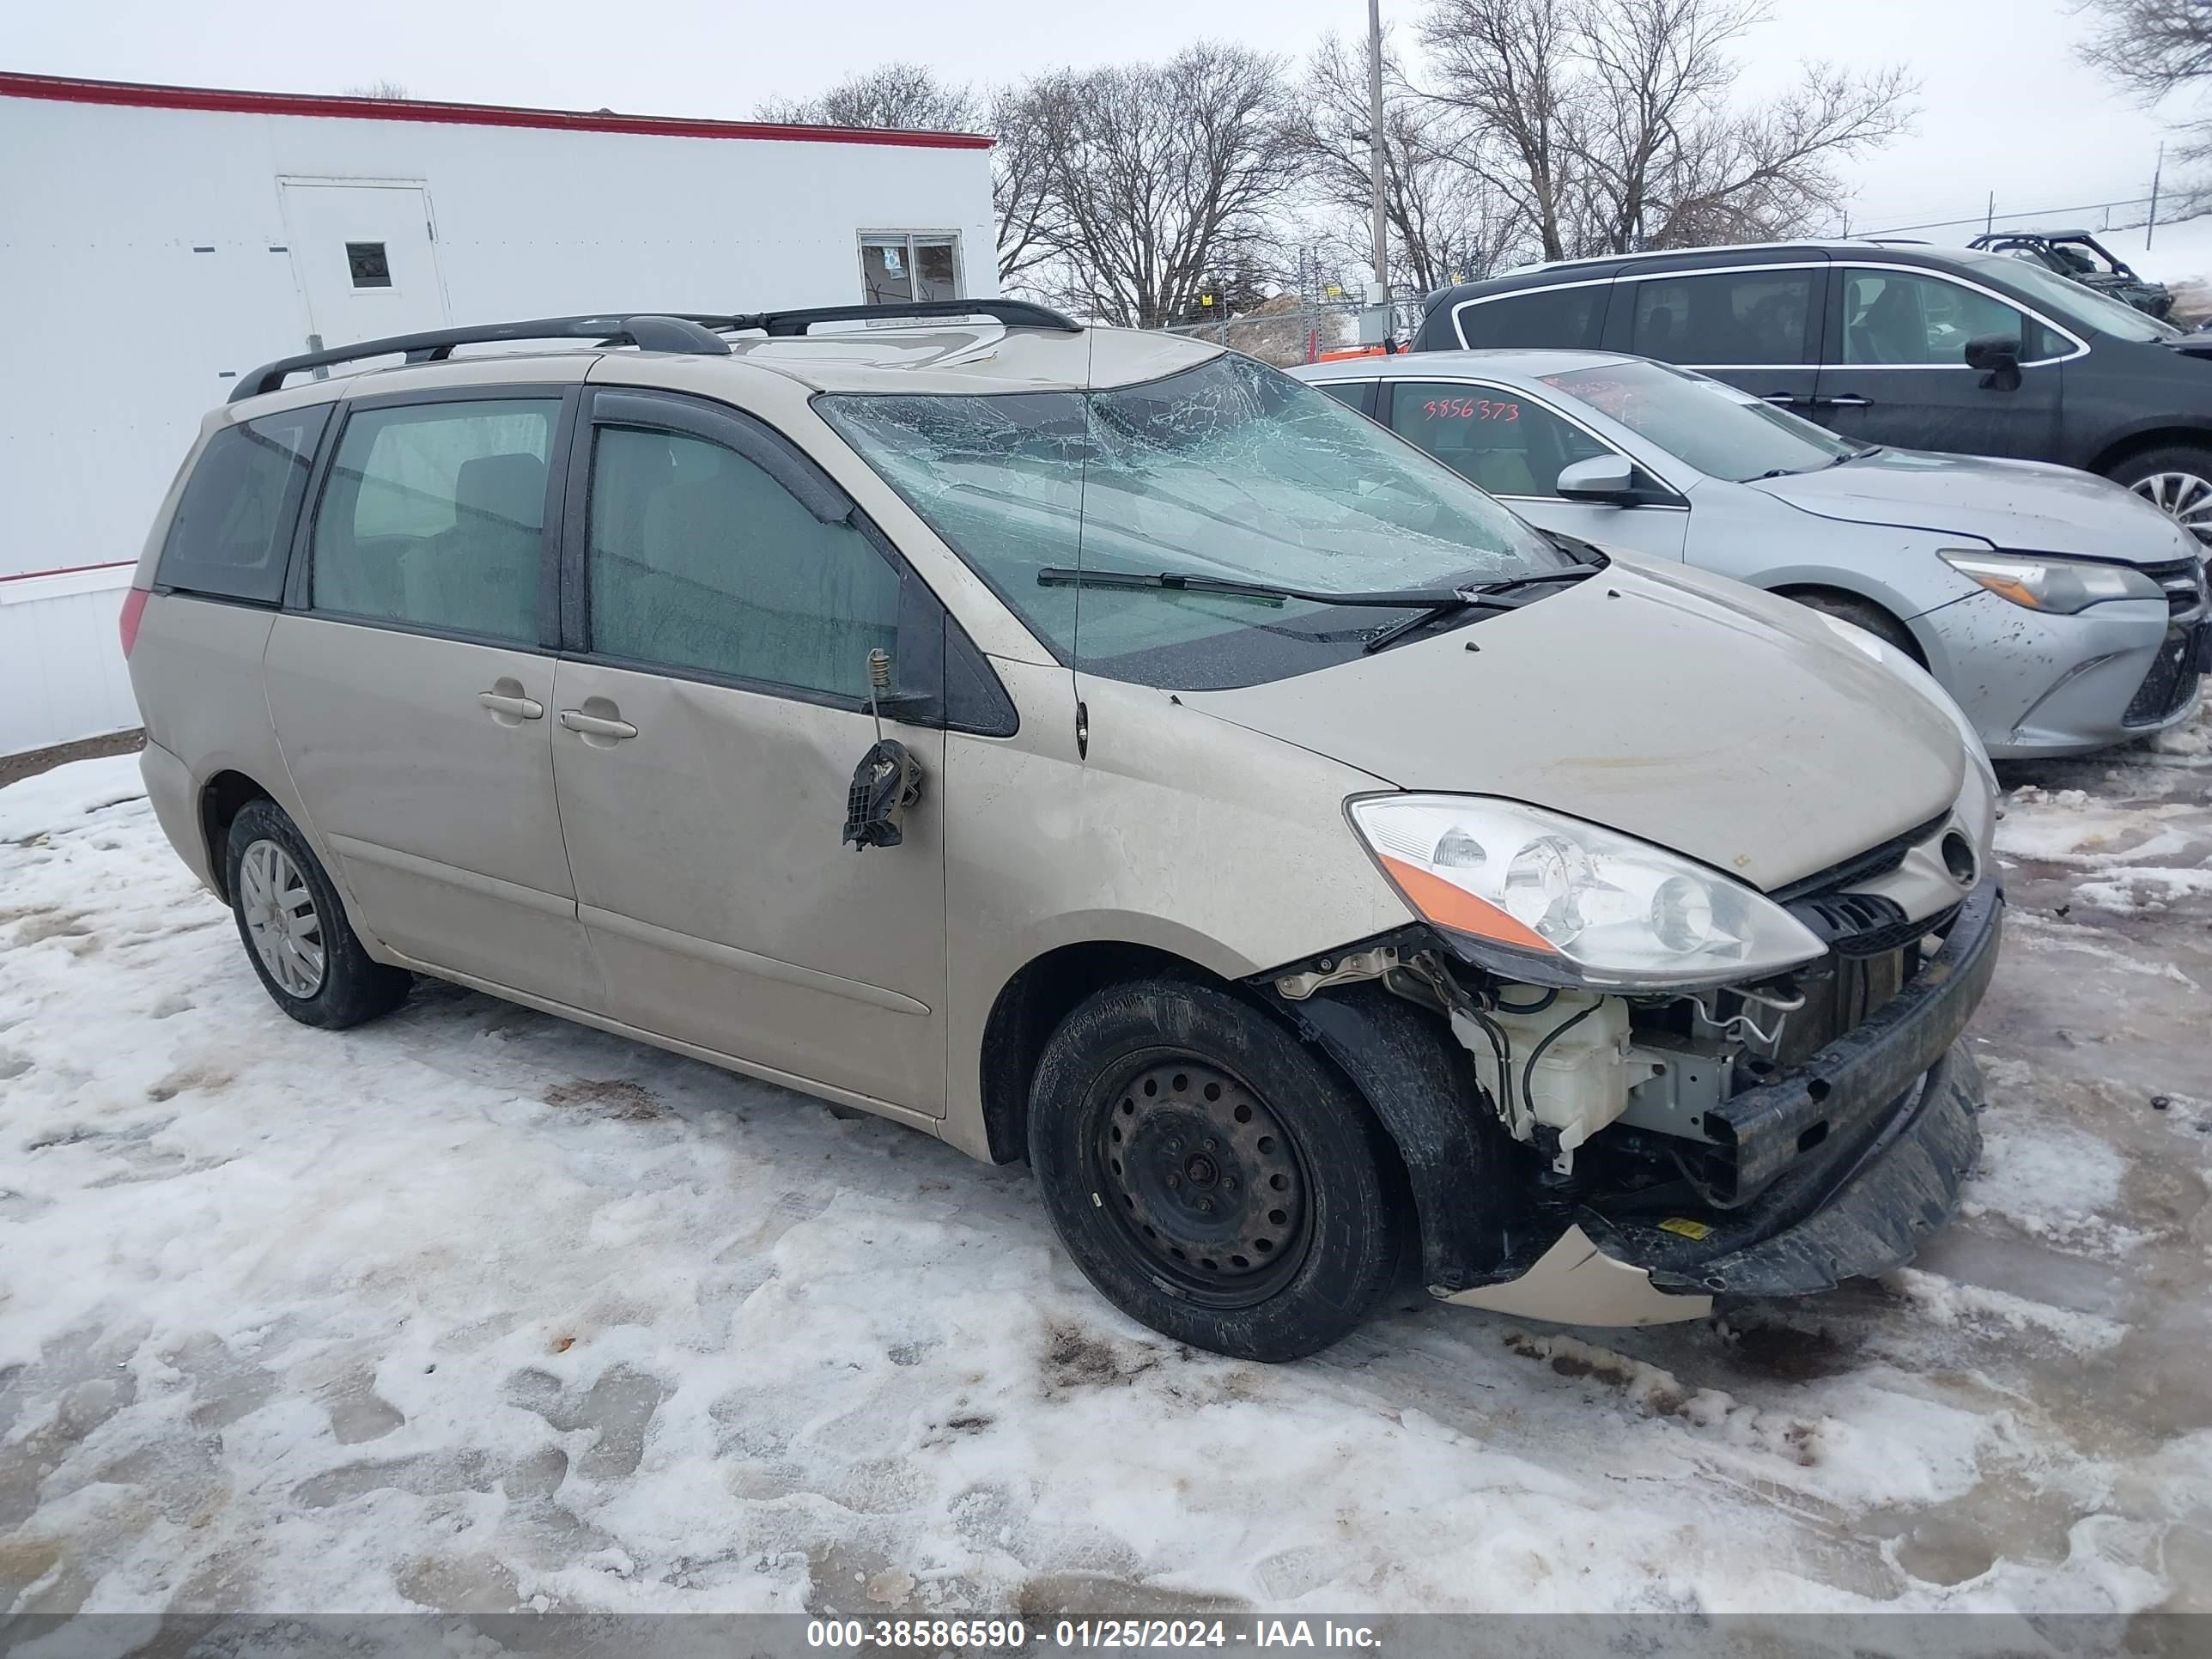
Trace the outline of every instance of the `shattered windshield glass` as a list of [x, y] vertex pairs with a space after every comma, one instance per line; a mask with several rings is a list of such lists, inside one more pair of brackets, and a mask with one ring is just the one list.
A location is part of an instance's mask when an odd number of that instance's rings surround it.
[[816, 406], [857, 451], [1065, 661], [1115, 678], [1183, 690], [1254, 684], [1341, 662], [1407, 612], [1151, 589], [1133, 592], [1039, 585], [1038, 572], [1051, 568], [1205, 576], [1346, 593], [1492, 581], [1567, 567], [1574, 562], [1449, 469], [1330, 398], [1253, 360], [1229, 353], [1157, 381], [1099, 391], [948, 396], [824, 395]]

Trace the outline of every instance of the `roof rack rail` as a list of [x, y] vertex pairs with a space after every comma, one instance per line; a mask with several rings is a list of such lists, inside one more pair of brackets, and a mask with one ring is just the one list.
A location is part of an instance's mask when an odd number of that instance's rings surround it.
[[569, 337], [633, 345], [644, 351], [728, 355], [731, 346], [716, 331], [761, 325], [757, 319], [743, 317], [646, 313], [617, 314], [544, 319], [429, 331], [374, 339], [275, 360], [242, 376], [228, 401], [233, 402], [279, 390], [289, 374], [385, 356], [404, 355], [410, 362], [442, 362], [459, 345]]
[[804, 336], [816, 324], [840, 321], [868, 321], [896, 319], [988, 317], [1008, 327], [1037, 328], [1065, 332], [1082, 332], [1082, 324], [1056, 310], [1030, 302], [1000, 299], [963, 299], [855, 305], [787, 310], [731, 319], [728, 325], [740, 329], [760, 328], [773, 337]]

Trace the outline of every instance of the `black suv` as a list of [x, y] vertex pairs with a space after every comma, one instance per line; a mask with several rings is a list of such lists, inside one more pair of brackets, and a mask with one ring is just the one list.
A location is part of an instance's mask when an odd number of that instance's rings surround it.
[[2190, 335], [2039, 265], [1996, 252], [1837, 240], [1699, 249], [1556, 263], [1431, 295], [1413, 349], [1577, 347], [1628, 351], [1699, 370], [1856, 439], [1884, 445], [2057, 462], [2100, 473], [2146, 495], [2212, 548], [2212, 331]]

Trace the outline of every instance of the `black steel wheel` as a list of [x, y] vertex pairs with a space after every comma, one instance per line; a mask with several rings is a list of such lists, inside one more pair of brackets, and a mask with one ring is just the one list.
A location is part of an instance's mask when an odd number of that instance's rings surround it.
[[1306, 1181], [1291, 1139], [1261, 1097], [1235, 1075], [1194, 1055], [1172, 1052], [1138, 1059], [1118, 1097], [1103, 1114], [1091, 1145], [1094, 1178], [1119, 1206], [1109, 1206], [1158, 1271], [1179, 1283], [1190, 1296], [1215, 1306], [1236, 1307], [1263, 1300], [1300, 1266], [1310, 1236]]
[[1313, 1353], [1349, 1333], [1395, 1279], [1407, 1231], [1401, 1174], [1387, 1137], [1356, 1089], [1279, 1022], [1224, 988], [1163, 978], [1110, 987], [1077, 1006], [1048, 1042], [1031, 1086], [1029, 1152], [1056, 1231], [1086, 1278], [1123, 1311], [1178, 1340], [1240, 1358], [1279, 1361]]

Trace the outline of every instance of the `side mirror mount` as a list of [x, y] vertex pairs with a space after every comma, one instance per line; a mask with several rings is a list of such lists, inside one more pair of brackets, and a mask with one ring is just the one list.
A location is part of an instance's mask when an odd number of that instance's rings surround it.
[[904, 813], [920, 801], [923, 783], [923, 770], [904, 744], [882, 736], [883, 705], [896, 702], [890, 693], [892, 666], [890, 653], [879, 648], [870, 651], [866, 661], [870, 708], [874, 719], [877, 740], [858, 764], [848, 788], [842, 841], [860, 851], [871, 847], [894, 847], [902, 844]]
[[1966, 366], [1983, 373], [1983, 388], [2012, 391], [2021, 385], [2021, 337], [2014, 334], [1990, 333], [1971, 337], [1962, 349]]
[[1574, 462], [1561, 470], [1555, 484], [1556, 494], [1567, 500], [1620, 506], [1632, 505], [1640, 498], [1636, 485], [1633, 465], [1625, 457], [1609, 453]]

